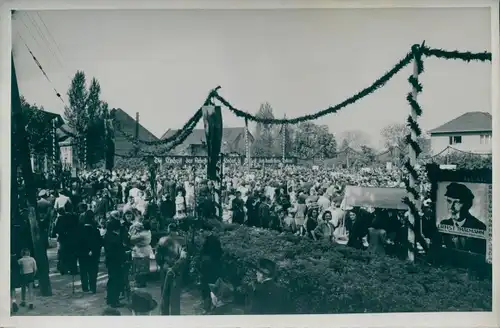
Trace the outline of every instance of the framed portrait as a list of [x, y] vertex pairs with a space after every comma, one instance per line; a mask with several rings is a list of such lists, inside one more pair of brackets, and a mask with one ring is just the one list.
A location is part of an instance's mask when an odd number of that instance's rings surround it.
[[436, 226], [441, 236], [441, 246], [451, 250], [477, 254], [484, 256], [487, 262], [491, 263], [491, 258], [492, 192], [491, 170], [448, 170], [433, 166], [428, 170], [432, 185], [432, 198], [434, 202]]

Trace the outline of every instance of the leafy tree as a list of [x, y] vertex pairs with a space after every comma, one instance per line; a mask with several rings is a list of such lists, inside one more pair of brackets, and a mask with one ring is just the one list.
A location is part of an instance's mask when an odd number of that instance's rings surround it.
[[[256, 156], [271, 156], [276, 155], [275, 150], [276, 152], [275, 142], [277, 139], [277, 135], [276, 126], [269, 124], [257, 123], [256, 128], [254, 135], [255, 140], [252, 146], [252, 154]], [[267, 119], [274, 119], [275, 117], [271, 106], [268, 102], [262, 104], [256, 114], [257, 117]]]
[[[400, 150], [398, 153], [403, 156], [407, 155], [408, 147], [404, 140], [406, 136], [410, 131], [407, 125], [403, 123], [397, 123], [393, 124], [390, 124], [383, 128], [381, 132], [381, 135], [383, 139], [384, 145], [387, 149], [392, 149], [396, 148]], [[430, 138], [423, 134], [417, 139], [417, 141], [422, 150], [421, 157], [428, 157], [430, 154]]]
[[351, 148], [356, 150], [360, 150], [362, 145], [366, 145], [370, 143], [370, 138], [365, 132], [358, 130], [350, 130], [352, 131], [347, 131], [342, 134], [340, 138], [342, 141], [342, 145], [341, 150], [345, 150], [347, 148]]
[[317, 125], [312, 122], [306, 122], [298, 124], [294, 137], [294, 153], [301, 158], [331, 158], [335, 157], [337, 145], [334, 135], [330, 133], [326, 125]]
[[31, 104], [21, 95], [21, 106], [23, 114], [29, 146], [32, 153], [49, 153], [52, 149], [52, 123], [48, 114], [44, 110], [43, 106], [38, 107], [36, 104]]
[[361, 145], [361, 150], [357, 159], [359, 165], [362, 166], [369, 166], [373, 165], [376, 161], [376, 154], [374, 149], [365, 145], [363, 145], [362, 147]]
[[[81, 139], [86, 138], [87, 152], [87, 164], [94, 165], [104, 158], [105, 148], [105, 127], [104, 120], [109, 112], [108, 105], [100, 99], [101, 89], [98, 80], [93, 78], [88, 89], [86, 83], [86, 77], [84, 71], [77, 71], [71, 83], [70, 89], [68, 90], [69, 104], [65, 109], [64, 116], [69, 125]], [[79, 154], [83, 162], [82, 154]]]

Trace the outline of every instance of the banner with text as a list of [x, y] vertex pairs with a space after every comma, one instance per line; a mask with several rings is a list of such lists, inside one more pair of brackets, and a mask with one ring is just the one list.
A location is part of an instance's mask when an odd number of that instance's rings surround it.
[[[208, 160], [207, 156], [166, 156], [161, 159], [163, 165], [169, 166], [202, 165], [207, 165]], [[279, 165], [283, 163], [283, 157], [252, 157], [252, 163], [257, 166], [268, 165]], [[243, 165], [245, 158], [244, 156], [224, 156], [224, 165]], [[288, 157], [284, 159], [284, 165], [293, 165], [297, 163], [297, 159], [293, 157]]]

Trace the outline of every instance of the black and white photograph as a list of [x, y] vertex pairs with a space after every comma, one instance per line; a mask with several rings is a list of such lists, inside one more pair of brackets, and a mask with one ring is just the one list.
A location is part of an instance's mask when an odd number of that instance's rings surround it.
[[446, 236], [443, 236], [445, 246], [458, 249], [481, 254], [486, 254], [486, 234], [487, 230], [489, 201], [487, 184], [471, 183], [442, 182], [438, 184], [438, 196], [436, 200], [436, 214], [439, 230]]
[[[472, 182], [464, 176], [476, 175], [492, 182], [493, 132], [499, 113], [494, 67], [498, 70], [498, 1], [478, 1], [474, 5], [412, 6], [413, 1], [402, 1], [392, 7], [362, 7], [325, 5], [282, 0], [283, 8], [264, 5], [239, 9], [233, 4], [184, 8], [125, 8], [54, 8], [5, 6], [4, 12], [10, 23], [11, 52], [2, 52], [9, 57], [10, 81], [10, 133], [2, 133], [10, 150], [10, 173], [2, 175], [2, 190], [10, 190], [10, 204], [2, 200], [3, 229], [10, 233], [10, 300], [10, 322], [15, 326], [34, 316], [240, 316], [230, 322], [245, 324], [261, 315], [337, 315], [415, 313], [487, 314], [494, 321], [492, 184]], [[458, 178], [452, 181], [431, 181], [429, 170], [453, 171]], [[418, 324], [413, 318], [402, 325]]]

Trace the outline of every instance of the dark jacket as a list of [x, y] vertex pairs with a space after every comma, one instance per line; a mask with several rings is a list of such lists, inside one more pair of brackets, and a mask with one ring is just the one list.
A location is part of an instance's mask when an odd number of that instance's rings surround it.
[[249, 314], [261, 315], [282, 314], [290, 313], [288, 307], [290, 303], [285, 289], [277, 285], [274, 280], [268, 280], [261, 283], [256, 284], [250, 303]]
[[79, 234], [78, 254], [81, 256], [88, 256], [89, 252], [93, 252], [91, 258], [98, 260], [100, 256], [101, 250], [103, 243], [102, 238], [99, 231], [96, 226], [89, 224], [85, 224], [80, 227]]
[[126, 249], [123, 243], [122, 238], [119, 233], [108, 231], [104, 238], [104, 243], [106, 262], [106, 267], [121, 267], [125, 263], [126, 257]]
[[[475, 253], [482, 254], [486, 254], [486, 240], [477, 238], [459, 236], [450, 234], [444, 234], [443, 232], [442, 237], [443, 244], [448, 248], [460, 250]], [[465, 221], [461, 228], [464, 228], [486, 230], [486, 225], [469, 213], [465, 216]], [[454, 225], [453, 219], [449, 218], [440, 222], [440, 225]]]

